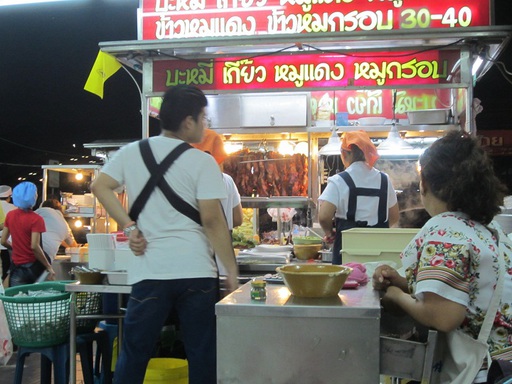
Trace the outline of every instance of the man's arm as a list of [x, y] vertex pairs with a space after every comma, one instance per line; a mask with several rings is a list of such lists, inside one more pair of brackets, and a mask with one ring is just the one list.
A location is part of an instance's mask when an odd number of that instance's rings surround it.
[[333, 241], [332, 237], [335, 231], [333, 227], [333, 221], [334, 215], [336, 211], [336, 206], [328, 201], [320, 201], [319, 218], [319, 223], [327, 239], [325, 240]]
[[399, 207], [398, 203], [393, 206], [389, 208], [388, 213], [388, 219], [389, 227], [393, 227], [398, 224], [399, 218], [400, 218]]
[[217, 199], [210, 199], [208, 200], [199, 200], [199, 210], [202, 224], [204, 231], [212, 246], [217, 256], [227, 270], [227, 279], [228, 289], [232, 291], [238, 288], [238, 283], [237, 278], [238, 274], [238, 270], [231, 239], [220, 201]]
[[238, 205], [234, 207], [232, 211], [233, 217], [233, 226], [234, 228], [239, 226], [242, 225], [243, 221], [243, 213], [242, 206], [243, 205], [239, 204]]
[[[101, 172], [91, 185], [91, 190], [109, 214], [120, 226], [123, 229], [132, 224], [136, 224], [131, 219], [114, 192], [120, 185], [115, 179], [108, 175]], [[141, 231], [137, 229], [130, 232], [129, 243], [130, 248], [135, 255], [143, 255], [146, 248], [147, 243]]]
[[31, 232], [31, 247], [37, 260], [43, 264], [46, 269], [49, 273], [48, 280], [55, 280], [55, 273], [50, 263], [46, 257], [41, 246], [41, 233], [37, 232]]
[[9, 241], [8, 241], [10, 233], [8, 227], [4, 227], [2, 232], [2, 236], [0, 242], [2, 245], [3, 246], [8, 249], [12, 249], [12, 247]]
[[132, 221], [128, 214], [125, 210], [114, 192], [120, 185], [115, 179], [108, 175], [101, 172], [91, 185], [91, 190], [92, 192], [114, 220], [123, 228]]

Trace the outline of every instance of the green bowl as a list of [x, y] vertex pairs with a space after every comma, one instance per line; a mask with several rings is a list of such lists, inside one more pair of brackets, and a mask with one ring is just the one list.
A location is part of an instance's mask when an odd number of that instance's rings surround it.
[[318, 244], [322, 244], [322, 239], [316, 236], [296, 236], [292, 238], [293, 243], [296, 245], [307, 245]]

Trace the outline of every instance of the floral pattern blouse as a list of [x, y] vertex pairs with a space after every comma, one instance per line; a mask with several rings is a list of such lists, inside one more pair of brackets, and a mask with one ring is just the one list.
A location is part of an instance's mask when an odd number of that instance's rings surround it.
[[500, 242], [504, 244], [506, 273], [503, 289], [502, 299], [494, 321], [493, 328], [488, 342], [493, 359], [512, 360], [512, 243], [503, 232], [497, 223], [493, 222], [487, 226], [471, 220], [465, 214], [458, 212], [445, 212], [430, 219], [402, 252], [402, 262], [410, 291], [420, 301], [424, 292], [431, 292], [467, 307], [466, 317], [459, 329], [475, 338], [477, 338], [498, 279], [499, 264], [498, 259], [499, 251], [497, 238], [488, 228], [499, 235]]

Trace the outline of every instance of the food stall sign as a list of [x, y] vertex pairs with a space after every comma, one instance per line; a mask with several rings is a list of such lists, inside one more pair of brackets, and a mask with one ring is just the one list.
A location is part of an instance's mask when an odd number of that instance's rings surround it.
[[277, 35], [298, 33], [313, 34], [335, 32], [355, 32], [376, 33], [380, 31], [440, 28], [455, 29], [479, 26], [487, 26], [492, 25], [491, 0], [453, 0], [449, 1], [399, 0], [142, 0], [139, 15], [139, 40], [163, 40], [183, 38], [271, 35]]
[[293, 90], [300, 90], [320, 88], [338, 88], [350, 86], [379, 88], [385, 86], [398, 87], [413, 84], [418, 85], [447, 83], [447, 78], [460, 55], [458, 51], [431, 51], [410, 53], [381, 53], [369, 55], [361, 54], [346, 55], [334, 54], [277, 55], [246, 58], [228, 58], [209, 60], [158, 60], [153, 62], [153, 92], [164, 92], [169, 87], [181, 84], [189, 84], [196, 85], [204, 91], [232, 91]]
[[512, 132], [505, 130], [478, 130], [477, 134], [483, 148], [492, 156], [512, 156]]

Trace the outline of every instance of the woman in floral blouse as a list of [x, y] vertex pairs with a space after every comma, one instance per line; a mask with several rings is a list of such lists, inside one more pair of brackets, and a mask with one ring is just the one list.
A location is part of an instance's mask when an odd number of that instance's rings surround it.
[[378, 267], [373, 276], [373, 288], [385, 291], [381, 302], [386, 310], [405, 313], [423, 325], [446, 333], [458, 329], [473, 337], [477, 338], [498, 278], [500, 256], [498, 242], [503, 243], [505, 251], [504, 259], [506, 268], [502, 297], [488, 342], [490, 352], [493, 359], [512, 360], [512, 244], [493, 218], [500, 210], [506, 190], [495, 175], [490, 160], [475, 139], [462, 132], [453, 131], [432, 144], [420, 158], [420, 190], [425, 209], [432, 216], [401, 254], [405, 278], [389, 266]]

